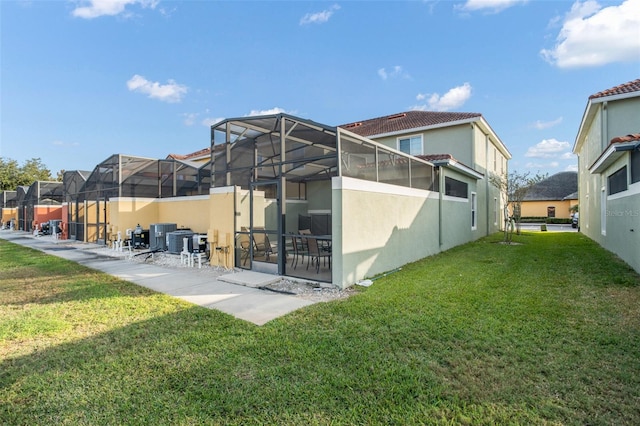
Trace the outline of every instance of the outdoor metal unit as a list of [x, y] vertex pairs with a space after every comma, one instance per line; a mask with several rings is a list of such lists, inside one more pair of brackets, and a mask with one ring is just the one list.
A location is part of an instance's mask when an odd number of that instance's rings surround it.
[[187, 230], [178, 230], [166, 234], [168, 252], [173, 254], [177, 254], [181, 253], [184, 247], [184, 238], [187, 238], [188, 247], [187, 248], [189, 252], [193, 252], [193, 231]]
[[193, 247], [193, 252], [206, 252], [207, 239], [207, 235], [205, 234], [194, 234], [193, 237], [192, 241]]
[[177, 228], [177, 224], [173, 223], [160, 223], [156, 224], [151, 224], [149, 229], [150, 251], [163, 251], [167, 250], [167, 242], [166, 237], [167, 233], [175, 231]]

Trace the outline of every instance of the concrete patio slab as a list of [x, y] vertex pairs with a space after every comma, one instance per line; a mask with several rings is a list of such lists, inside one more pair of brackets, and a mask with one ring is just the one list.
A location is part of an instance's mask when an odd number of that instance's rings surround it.
[[282, 277], [274, 275], [251, 271], [241, 271], [243, 272], [221, 275], [218, 279], [229, 283], [241, 285], [254, 288], [260, 288], [280, 281]]
[[257, 325], [261, 325], [316, 302], [284, 294], [278, 294], [258, 288], [280, 281], [282, 277], [248, 271], [228, 274], [218, 277], [204, 274], [193, 268], [172, 268], [142, 263], [95, 253], [96, 245], [76, 242], [55, 240], [50, 237], [34, 237], [28, 233], [18, 231], [0, 230], [0, 238], [75, 262], [133, 283], [180, 299], [201, 306], [217, 310]]

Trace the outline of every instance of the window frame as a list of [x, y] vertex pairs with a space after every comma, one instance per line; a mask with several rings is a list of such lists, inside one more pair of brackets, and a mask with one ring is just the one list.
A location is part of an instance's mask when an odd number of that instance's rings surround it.
[[[415, 134], [411, 135], [408, 135], [396, 138], [396, 146], [397, 150], [402, 152], [406, 154], [415, 156], [418, 155], [422, 155], [424, 152], [423, 134]], [[401, 142], [407, 140], [409, 141], [409, 151], [411, 151], [412, 145], [412, 139], [419, 139], [419, 152], [416, 153], [403, 151], [401, 148]]]
[[640, 145], [630, 153], [630, 178], [631, 176], [630, 182], [631, 184], [635, 183], [640, 182]]
[[[469, 184], [466, 182], [447, 176], [445, 176], [444, 181], [445, 186], [444, 191], [444, 195], [452, 197], [460, 198], [465, 199], [469, 199]], [[449, 191], [452, 188], [450, 184], [453, 181], [456, 185], [453, 187], [458, 187], [457, 183], [458, 184], [464, 185], [465, 191], [465, 195], [463, 196], [457, 195], [457, 191], [453, 193]]]
[[471, 228], [472, 230], [476, 230], [478, 221], [477, 215], [478, 211], [477, 206], [477, 193], [475, 192], [471, 192], [470, 196], [471, 212]]
[[[627, 190], [629, 185], [627, 173], [627, 167], [628, 166], [624, 165], [613, 173], [607, 176], [607, 194], [610, 195], [618, 194]], [[624, 179], [624, 185], [621, 184]], [[613, 186], [613, 191], [611, 190]]]

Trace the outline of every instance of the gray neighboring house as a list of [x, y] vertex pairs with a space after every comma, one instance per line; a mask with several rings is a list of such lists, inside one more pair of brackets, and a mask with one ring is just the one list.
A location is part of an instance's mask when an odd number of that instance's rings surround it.
[[590, 96], [583, 116], [573, 150], [578, 156], [579, 199], [581, 232], [621, 258], [640, 273], [640, 78], [594, 94]]
[[578, 204], [578, 180], [576, 172], [567, 171], [557, 173], [542, 180], [531, 187], [523, 199], [521, 206], [521, 217], [535, 217], [558, 218], [569, 219], [571, 216], [571, 208]]

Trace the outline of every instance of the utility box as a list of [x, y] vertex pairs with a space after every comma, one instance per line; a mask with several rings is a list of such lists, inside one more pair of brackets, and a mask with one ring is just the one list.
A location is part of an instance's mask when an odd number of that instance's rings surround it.
[[176, 230], [178, 225], [174, 223], [159, 223], [157, 224], [151, 224], [149, 231], [149, 241], [151, 251], [166, 251], [168, 247], [167, 246], [167, 234]]

